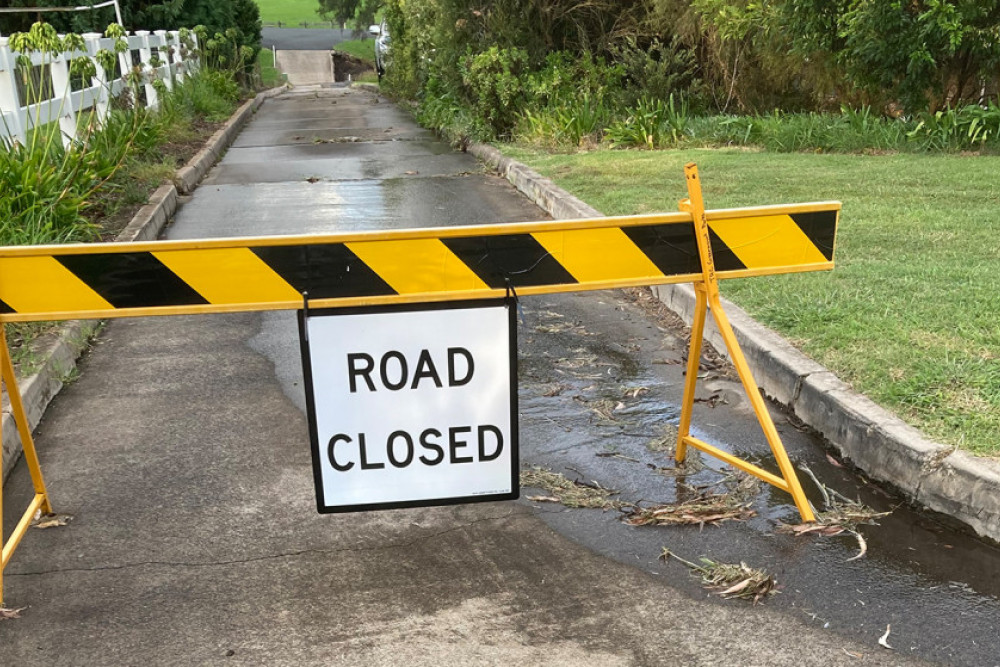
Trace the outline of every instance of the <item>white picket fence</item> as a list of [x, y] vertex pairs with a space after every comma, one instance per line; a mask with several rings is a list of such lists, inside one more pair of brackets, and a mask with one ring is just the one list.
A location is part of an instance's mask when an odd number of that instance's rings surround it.
[[[69, 146], [78, 136], [78, 119], [80, 112], [94, 110], [98, 124], [107, 117], [111, 98], [118, 96], [129, 87], [126, 78], [136, 66], [140, 68], [140, 85], [144, 88], [146, 107], [158, 108], [160, 98], [153, 81], [162, 81], [168, 90], [199, 67], [195, 50], [182, 49], [179, 31], [138, 31], [127, 36], [128, 50], [118, 54], [120, 77], [106, 72], [94, 56], [103, 49], [114, 52], [116, 40], [96, 33], [83, 34], [87, 51], [67, 52], [54, 55], [35, 52], [30, 57], [36, 73], [43, 78], [41, 86], [34, 86], [39, 90], [52, 91], [53, 97], [25, 104], [18, 86], [18, 58], [22, 55], [10, 49], [6, 36], [0, 38], [0, 144], [25, 143], [28, 130], [55, 122], [59, 123], [64, 143]], [[90, 85], [73, 89], [69, 63], [82, 55], [94, 62], [96, 74], [91, 79]], [[197, 40], [192, 32], [190, 39]]]

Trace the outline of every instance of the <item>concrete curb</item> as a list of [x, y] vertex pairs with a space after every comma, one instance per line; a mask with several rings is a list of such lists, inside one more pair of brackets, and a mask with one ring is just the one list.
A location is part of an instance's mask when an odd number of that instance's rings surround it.
[[[156, 239], [162, 229], [177, 210], [180, 193], [189, 194], [235, 139], [246, 122], [265, 101], [284, 92], [288, 86], [283, 86], [260, 93], [244, 103], [187, 164], [178, 170], [173, 184], [166, 184], [157, 189], [115, 240], [119, 242], [151, 241]], [[30, 428], [35, 429], [49, 403], [64, 385], [75, 368], [77, 360], [101, 326], [100, 320], [67, 322], [54, 337], [53, 342], [40, 352], [39, 368], [31, 375], [18, 380]], [[8, 403], [5, 397], [2, 420], [2, 441], [3, 463], [0, 478], [6, 479], [22, 453], [21, 440]]]
[[[894, 486], [913, 502], [956, 519], [984, 537], [1000, 542], [1000, 462], [979, 458], [927, 439], [921, 432], [863, 396], [856, 393], [824, 367], [801, 353], [776, 333], [757, 322], [736, 305], [723, 298], [723, 304], [763, 393], [791, 410], [801, 420], [824, 437], [839, 453], [873, 478]], [[529, 168], [505, 156], [493, 147], [474, 143], [467, 150], [496, 171], [556, 219], [599, 217], [603, 214], [579, 200]], [[654, 286], [654, 294], [690, 325], [695, 302], [694, 291], [690, 285]], [[718, 351], [726, 348], [711, 317], [706, 325], [706, 338]]]

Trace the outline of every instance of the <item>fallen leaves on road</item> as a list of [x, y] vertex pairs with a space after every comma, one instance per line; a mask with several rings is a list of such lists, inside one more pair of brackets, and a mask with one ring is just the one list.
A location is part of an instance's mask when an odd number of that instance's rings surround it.
[[620, 419], [614, 414], [626, 407], [624, 403], [608, 399], [600, 399], [593, 401], [589, 401], [579, 396], [574, 399], [583, 403], [595, 414], [602, 420], [608, 422], [616, 422]]
[[711, 408], [715, 408], [719, 404], [728, 404], [728, 402], [721, 393], [717, 392], [706, 398], [702, 398], [696, 397], [694, 400], [695, 403], [706, 403]]
[[625, 398], [636, 398], [640, 396], [649, 392], [649, 388], [644, 386], [637, 387], [631, 387], [624, 390], [623, 394]]
[[20, 612], [24, 611], [27, 607], [17, 608], [12, 608], [0, 607], [0, 621], [12, 619], [16, 619], [20, 618]]
[[73, 515], [65, 514], [42, 514], [38, 513], [31, 523], [31, 527], [39, 529], [43, 529], [66, 526], [69, 522], [73, 520]]
[[618, 494], [616, 490], [604, 488], [599, 483], [568, 479], [562, 474], [536, 467], [521, 471], [520, 478], [521, 486], [542, 489], [550, 495], [536, 497], [545, 502], [558, 502], [568, 507], [579, 508], [590, 508], [613, 509], [621, 506], [621, 502], [610, 497]]
[[635, 526], [662, 525], [701, 525], [710, 524], [715, 525], [728, 520], [746, 520], [755, 516], [757, 512], [749, 507], [749, 503], [734, 503], [729, 494], [706, 494], [687, 501], [650, 507], [633, 507], [627, 510], [624, 520], [627, 524]]
[[889, 645], [887, 640], [890, 634], [891, 630], [891, 624], [889, 624], [884, 634], [878, 639], [878, 644], [889, 650], [893, 650], [893, 646]]
[[859, 500], [853, 500], [820, 482], [816, 476], [809, 468], [802, 466], [803, 471], [811, 478], [823, 497], [825, 510], [817, 513], [816, 521], [797, 525], [779, 524], [777, 531], [798, 536], [807, 535], [834, 536], [847, 532], [853, 535], [857, 541], [859, 550], [857, 554], [847, 560], [847, 562], [857, 560], [865, 556], [868, 549], [867, 542], [857, 529], [861, 525], [877, 525], [875, 520], [887, 516], [892, 512], [878, 512], [864, 504]]
[[764, 598], [778, 593], [776, 580], [773, 576], [762, 570], [749, 567], [746, 563], [733, 564], [716, 562], [706, 557], [700, 557], [701, 565], [685, 560], [665, 547], [660, 557], [664, 560], [675, 559], [682, 563], [700, 576], [704, 587], [715, 590], [722, 597], [728, 599], [737, 598], [749, 600], [756, 604]]

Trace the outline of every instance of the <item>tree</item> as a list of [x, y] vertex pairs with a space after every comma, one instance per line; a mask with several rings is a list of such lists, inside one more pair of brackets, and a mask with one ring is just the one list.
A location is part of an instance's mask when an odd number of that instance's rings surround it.
[[332, 20], [343, 25], [352, 22], [355, 29], [366, 30], [368, 26], [374, 23], [376, 14], [381, 7], [381, 0], [319, 0], [319, 14], [328, 20]]
[[[126, 29], [173, 29], [205, 25], [210, 35], [224, 32], [235, 27], [239, 32], [238, 44], [258, 49], [261, 37], [259, 10], [254, 0], [119, 0]], [[52, 13], [0, 14], [0, 32], [7, 34], [18, 31], [27, 31], [32, 23], [42, 20], [51, 24], [60, 32], [102, 32], [115, 18], [113, 6], [92, 11], [75, 13]], [[59, 7], [73, 4], [64, 0], [7, 0], [10, 7]]]
[[898, 102], [908, 111], [931, 110], [979, 100], [982, 91], [996, 82], [1000, 58], [1000, 0], [793, 0], [783, 0], [782, 22], [792, 36], [795, 48], [801, 53], [824, 52], [831, 55], [852, 82], [874, 95], [881, 95]]

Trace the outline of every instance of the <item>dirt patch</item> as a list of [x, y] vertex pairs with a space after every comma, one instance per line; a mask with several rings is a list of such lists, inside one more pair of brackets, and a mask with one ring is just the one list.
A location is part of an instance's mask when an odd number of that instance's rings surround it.
[[335, 82], [344, 82], [356, 79], [360, 75], [367, 72], [373, 72], [374, 68], [371, 63], [351, 55], [333, 50], [332, 55], [334, 66], [334, 78]]

